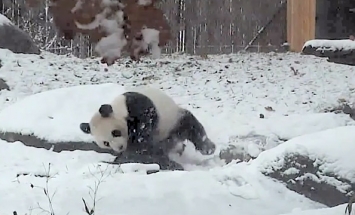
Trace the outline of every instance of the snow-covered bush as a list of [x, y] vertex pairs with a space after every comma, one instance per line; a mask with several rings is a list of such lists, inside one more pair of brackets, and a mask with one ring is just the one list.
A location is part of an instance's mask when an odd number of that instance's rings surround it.
[[167, 44], [168, 40], [171, 38], [170, 27], [162, 11], [154, 6], [155, 0], [97, 0], [93, 1], [81, 0], [51, 0], [49, 6], [49, 10], [53, 17], [53, 21], [65, 38], [69, 40], [74, 38], [79, 33], [89, 35], [91, 42], [95, 43], [95, 52], [103, 58], [101, 62], [111, 66], [121, 56], [123, 51], [128, 51], [133, 60], [139, 60], [141, 55], [152, 52], [154, 58], [160, 57], [161, 47]]

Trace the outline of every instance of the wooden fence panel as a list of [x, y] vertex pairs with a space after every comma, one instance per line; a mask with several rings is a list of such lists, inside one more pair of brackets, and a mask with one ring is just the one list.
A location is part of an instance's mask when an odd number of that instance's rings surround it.
[[182, 42], [185, 46], [184, 51], [190, 54], [197, 54], [201, 55], [210, 54], [227, 54], [246, 49], [249, 51], [277, 51], [286, 40], [286, 7], [283, 7], [285, 0], [217, 0], [184, 0], [186, 7], [184, 13], [185, 38], [181, 38]]
[[[286, 40], [286, 9], [285, 4], [286, 0], [160, 0], [157, 6], [164, 11], [172, 30], [173, 38], [163, 50], [164, 53], [185, 52], [189, 54], [196, 54], [200, 55], [213, 54], [227, 54], [246, 49], [249, 51], [279, 51], [281, 46]], [[30, 10], [24, 6], [23, 0], [1, 0], [0, 7], [1, 12], [26, 31], [39, 43], [42, 48], [57, 54], [64, 54], [71, 53], [80, 57], [89, 57], [92, 53], [92, 46], [84, 36], [80, 36], [72, 41], [67, 41], [56, 35], [56, 30], [53, 24], [49, 22], [52, 18], [45, 13], [45, 4], [39, 8]], [[316, 1], [314, 0], [288, 0], [293, 2], [302, 1]], [[314, 24], [308, 23], [309, 28]]]
[[303, 45], [306, 41], [315, 38], [315, 24], [316, 4], [316, 0], [309, 0], [305, 3], [306, 2], [301, 2], [297, 0], [289, 0], [287, 4], [289, 9], [288, 23], [289, 29], [288, 40], [291, 44], [290, 50], [300, 52], [302, 49]]

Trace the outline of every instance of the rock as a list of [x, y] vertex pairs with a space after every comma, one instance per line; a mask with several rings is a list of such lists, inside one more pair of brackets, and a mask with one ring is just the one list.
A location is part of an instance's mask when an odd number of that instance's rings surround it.
[[309, 55], [313, 55], [319, 57], [326, 57], [328, 62], [330, 62], [354, 66], [355, 64], [355, 41], [347, 40], [310, 40], [312, 41], [307, 41], [304, 46], [302, 52], [302, 54]]
[[355, 139], [355, 126], [350, 125], [346, 126], [342, 126], [294, 137], [278, 146], [263, 152], [252, 162], [261, 173], [281, 182], [289, 189], [298, 193], [312, 200], [325, 205], [331, 207], [347, 203], [352, 194], [355, 189], [355, 166], [353, 166], [355, 146], [352, 141]]
[[117, 156], [116, 152], [99, 148], [95, 143], [81, 142], [60, 142], [52, 143], [45, 140], [39, 138], [33, 135], [24, 135], [16, 133], [10, 132], [0, 132], [0, 139], [10, 142], [21, 141], [24, 145], [32, 147], [42, 148], [56, 152], [81, 150], [84, 151], [95, 151], [99, 153], [109, 153], [117, 157], [112, 161], [106, 161], [106, 163], [116, 164], [131, 163], [139, 163], [146, 164], [155, 163], [159, 165], [161, 170], [183, 170], [183, 167], [179, 164], [175, 162], [170, 160], [168, 156], [153, 155], [155, 153], [147, 152], [144, 154], [137, 154], [135, 150], [130, 150], [126, 151], [124, 155]]
[[9, 87], [4, 79], [0, 78], [0, 91], [3, 90], [10, 90], [10, 87]]
[[[328, 173], [324, 173], [317, 164], [316, 159], [312, 159], [308, 157], [297, 154], [290, 153], [285, 157], [285, 161], [283, 166], [272, 173], [264, 172], [264, 174], [285, 183], [287, 188], [305, 196], [312, 200], [326, 205], [332, 207], [342, 204], [347, 203], [349, 199], [349, 196], [355, 188], [355, 184], [346, 179], [340, 177], [336, 175]], [[342, 193], [334, 184], [340, 185], [345, 190]], [[323, 181], [321, 177], [331, 179]], [[332, 183], [327, 183], [327, 181], [332, 181]], [[320, 177], [319, 172], [323, 173]], [[288, 173], [284, 174], [286, 170]]]
[[350, 107], [348, 104], [345, 104], [342, 109], [343, 113], [348, 114], [354, 121], [355, 119], [355, 108]]
[[30, 54], [41, 54], [40, 50], [36, 45], [30, 36], [25, 32], [12, 23], [9, 19], [4, 16], [5, 15], [0, 14], [0, 48], [7, 49], [8, 49], [15, 53]]

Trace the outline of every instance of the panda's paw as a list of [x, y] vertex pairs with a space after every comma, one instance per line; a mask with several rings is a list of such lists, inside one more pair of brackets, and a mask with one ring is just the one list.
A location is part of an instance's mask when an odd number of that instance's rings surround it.
[[215, 150], [216, 150], [216, 146], [212, 141], [208, 140], [209, 141], [205, 141], [203, 145], [202, 144], [200, 148], [197, 148], [197, 150], [198, 150], [202, 153], [200, 154], [206, 155], [210, 155], [214, 154]]

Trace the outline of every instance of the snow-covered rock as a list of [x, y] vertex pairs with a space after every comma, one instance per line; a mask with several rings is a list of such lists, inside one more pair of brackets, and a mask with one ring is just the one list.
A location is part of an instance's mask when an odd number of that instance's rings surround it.
[[355, 146], [354, 142], [355, 136], [355, 126], [347, 126], [345, 127], [339, 127], [296, 137], [272, 149], [262, 152], [253, 163], [262, 173], [285, 183], [288, 188], [306, 196], [311, 199], [329, 206], [335, 206], [347, 202], [355, 187], [355, 171], [354, 160]]
[[29, 35], [25, 32], [12, 23], [8, 18], [1, 14], [0, 15], [0, 48], [7, 49], [8, 49], [15, 53], [30, 54], [40, 54], [41, 52], [40, 50]]
[[10, 90], [10, 87], [9, 87], [4, 79], [0, 78], [0, 91], [3, 90]]
[[331, 40], [313, 39], [315, 40], [310, 40], [305, 43], [302, 50], [302, 53], [308, 55], [314, 55], [320, 57], [326, 57], [327, 61], [337, 63], [355, 66], [355, 41], [349, 39], [337, 40]]

